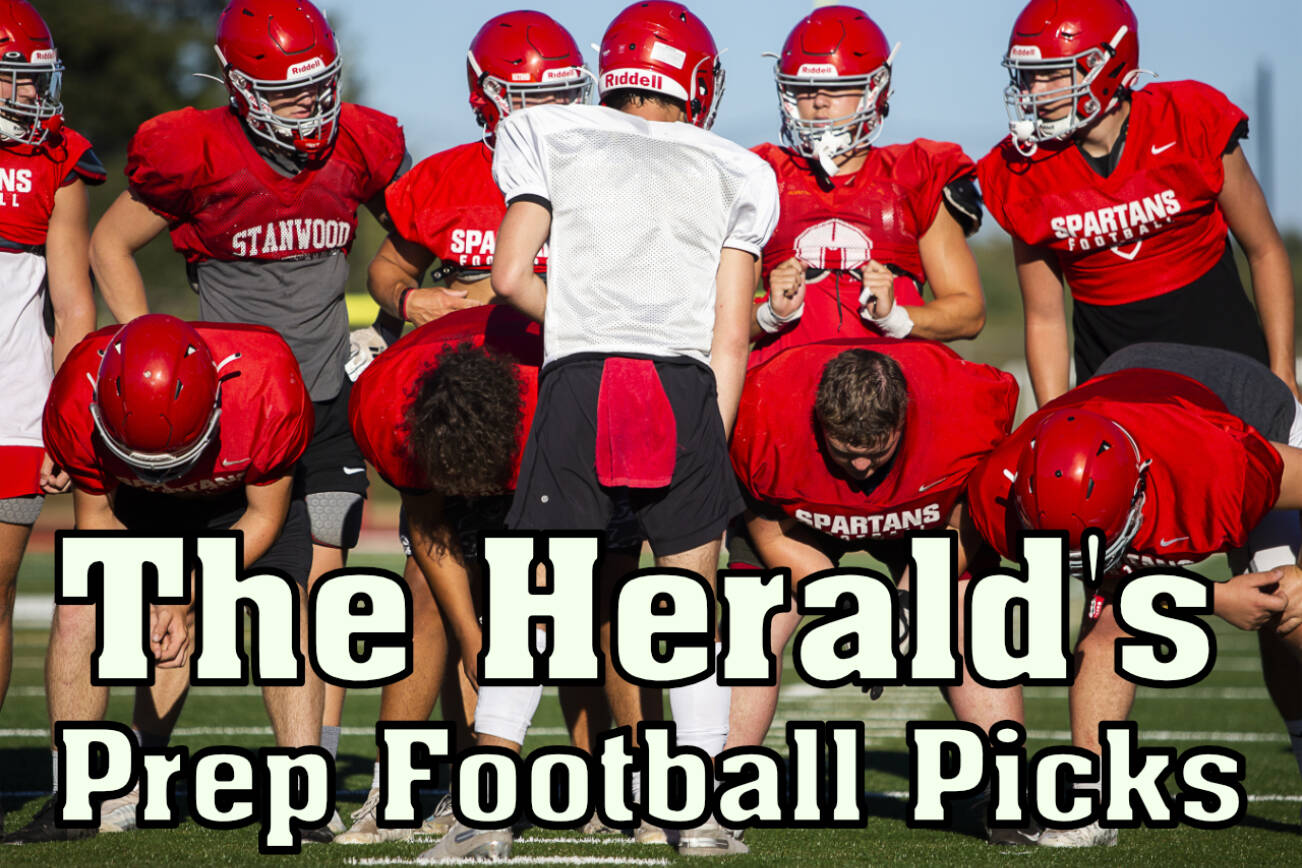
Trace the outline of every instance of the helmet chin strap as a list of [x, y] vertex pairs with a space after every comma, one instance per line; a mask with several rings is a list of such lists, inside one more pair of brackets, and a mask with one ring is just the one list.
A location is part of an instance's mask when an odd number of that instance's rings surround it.
[[840, 167], [834, 160], [834, 156], [849, 144], [850, 133], [847, 129], [837, 130], [827, 129], [823, 133], [814, 147], [820, 165], [829, 178], [838, 174]]

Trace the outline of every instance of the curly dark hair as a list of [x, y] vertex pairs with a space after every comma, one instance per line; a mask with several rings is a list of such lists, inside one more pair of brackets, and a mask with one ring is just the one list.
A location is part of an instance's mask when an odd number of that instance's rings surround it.
[[406, 415], [412, 456], [435, 490], [446, 495], [473, 496], [503, 492], [510, 479], [523, 418], [522, 385], [512, 360], [466, 342], [439, 355], [436, 364], [417, 379], [415, 397]]
[[826, 435], [854, 448], [865, 449], [876, 448], [904, 424], [908, 401], [906, 381], [898, 363], [891, 357], [871, 350], [856, 348], [841, 353], [825, 365], [818, 387], [815, 405], [816, 414]]
[[601, 104], [607, 107], [623, 111], [631, 105], [638, 106], [647, 102], [654, 103], [666, 108], [676, 108], [686, 114], [686, 102], [655, 91], [636, 88], [621, 88], [604, 94]]

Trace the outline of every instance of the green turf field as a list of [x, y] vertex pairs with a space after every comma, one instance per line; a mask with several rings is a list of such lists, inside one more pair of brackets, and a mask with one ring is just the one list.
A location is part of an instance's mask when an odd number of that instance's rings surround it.
[[[1202, 744], [1219, 744], [1241, 752], [1247, 760], [1248, 814], [1240, 826], [1216, 833], [1191, 829], [1122, 831], [1119, 846], [1106, 852], [992, 848], [985, 844], [976, 818], [961, 821], [953, 831], [910, 830], [904, 822], [909, 762], [902, 733], [906, 720], [951, 718], [936, 689], [890, 689], [874, 704], [857, 689], [815, 690], [801, 683], [787, 664], [777, 726], [789, 719], [862, 719], [866, 723], [868, 828], [848, 831], [752, 830], [746, 837], [753, 854], [728, 860], [730, 864], [783, 865], [806, 863], [987, 864], [1019, 858], [1054, 864], [1105, 861], [1127, 864], [1289, 864], [1296, 846], [1302, 783], [1279, 719], [1266, 693], [1258, 669], [1255, 635], [1237, 632], [1215, 619], [1219, 653], [1216, 668], [1201, 684], [1177, 690], [1140, 689], [1134, 713], [1144, 746], [1171, 745], [1179, 751]], [[50, 783], [42, 670], [47, 630], [25, 625], [16, 632], [13, 682], [0, 721], [0, 783], [10, 831], [24, 824], [41, 803]], [[259, 858], [255, 827], [234, 831], [210, 831], [188, 822], [176, 830], [135, 832], [66, 844], [0, 848], [0, 863], [66, 865], [243, 864]], [[195, 749], [219, 743], [254, 748], [272, 743], [260, 697], [253, 688], [198, 688], [191, 692], [174, 741]], [[668, 846], [636, 845], [621, 837], [577, 838], [574, 834], [528, 831], [516, 842], [515, 857], [530, 864], [661, 864], [681, 859]], [[346, 815], [360, 804], [370, 783], [379, 690], [351, 693], [346, 709], [340, 752], [340, 810]], [[1066, 688], [1033, 688], [1025, 692], [1031, 749], [1067, 742]], [[404, 864], [431, 845], [430, 841], [360, 847], [309, 844], [298, 858], [306, 863]], [[567, 741], [553, 691], [547, 691], [526, 748]], [[51, 556], [29, 556], [18, 585], [22, 594], [52, 593]], [[110, 704], [109, 719], [129, 720], [130, 692], [119, 688]], [[356, 556], [353, 564], [399, 568], [399, 558]], [[781, 749], [780, 733], [768, 745]], [[1215, 564], [1211, 574], [1223, 574], [1223, 565]]]

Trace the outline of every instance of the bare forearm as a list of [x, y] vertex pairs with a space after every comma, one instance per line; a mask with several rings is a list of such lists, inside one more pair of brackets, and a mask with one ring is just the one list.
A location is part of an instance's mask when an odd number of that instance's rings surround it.
[[711, 367], [715, 376], [719, 410], [724, 426], [725, 434], [730, 434], [736, 417], [744, 381], [748, 353], [744, 347], [740, 350], [734, 347], [724, 350], [716, 350], [711, 357]]
[[1068, 352], [1067, 323], [1063, 320], [1058, 322], [1038, 323], [1032, 321], [1027, 323], [1026, 340], [1026, 351], [1028, 370], [1037, 404], [1041, 406], [1066, 392], [1069, 387], [1070, 370]]
[[510, 304], [532, 319], [540, 322], [544, 321], [547, 293], [547, 286], [541, 277], [531, 271], [527, 275], [519, 278], [513, 284], [513, 290], [508, 294], [502, 293], [498, 284], [496, 272], [494, 272], [494, 290], [506, 298]]
[[975, 294], [957, 294], [935, 299], [921, 306], [908, 307], [908, 311], [914, 324], [912, 336], [941, 341], [975, 338], [985, 325], [985, 304], [979, 289]]
[[73, 305], [64, 307], [55, 311], [55, 328], [52, 342], [53, 368], [57, 371], [68, 354], [95, 326], [95, 309], [90, 297], [89, 287], [86, 288], [86, 301]]
[[143, 279], [131, 253], [124, 249], [110, 249], [107, 245], [91, 244], [91, 264], [100, 293], [113, 316], [119, 323], [125, 323], [149, 312]]
[[1295, 303], [1290, 264], [1281, 243], [1249, 259], [1254, 294], [1267, 344], [1271, 369], [1295, 391]]

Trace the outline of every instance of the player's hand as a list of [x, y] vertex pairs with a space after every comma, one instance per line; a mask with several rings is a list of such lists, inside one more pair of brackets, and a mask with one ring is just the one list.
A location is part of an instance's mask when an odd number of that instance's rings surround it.
[[408, 295], [405, 307], [406, 319], [418, 327], [456, 310], [480, 306], [485, 302], [468, 298], [466, 290], [452, 290], [440, 287], [416, 289]]
[[1291, 565], [1279, 568], [1274, 571], [1280, 574], [1278, 593], [1286, 598], [1286, 605], [1281, 614], [1277, 630], [1280, 635], [1287, 635], [1302, 625], [1302, 569]]
[[479, 688], [477, 668], [479, 654], [482, 648], [482, 636], [476, 632], [476, 636], [460, 640], [462, 668], [471, 687], [477, 692]]
[[186, 664], [189, 652], [190, 636], [187, 626], [188, 605], [152, 605], [150, 621], [150, 648], [160, 668], [181, 668]]
[[805, 302], [805, 266], [795, 258], [791, 258], [775, 267], [769, 276], [768, 285], [770, 304], [775, 315], [782, 319], [789, 317]]
[[50, 455], [46, 453], [43, 458], [40, 472], [39, 483], [43, 492], [47, 494], [54, 494], [65, 493], [71, 489], [71, 479], [64, 469], [55, 465]]
[[376, 357], [387, 348], [388, 344], [385, 340], [373, 326], [368, 326], [350, 331], [350, 354], [345, 367], [346, 375], [354, 382]]
[[1273, 617], [1285, 611], [1289, 598], [1278, 589], [1283, 575], [1281, 570], [1276, 569], [1265, 572], [1240, 575], [1214, 586], [1214, 612], [1233, 626], [1246, 630], [1257, 630]]
[[866, 319], [880, 319], [888, 315], [894, 306], [894, 274], [883, 264], [870, 260], [861, 270], [862, 290], [859, 298], [860, 308], [860, 315]]

